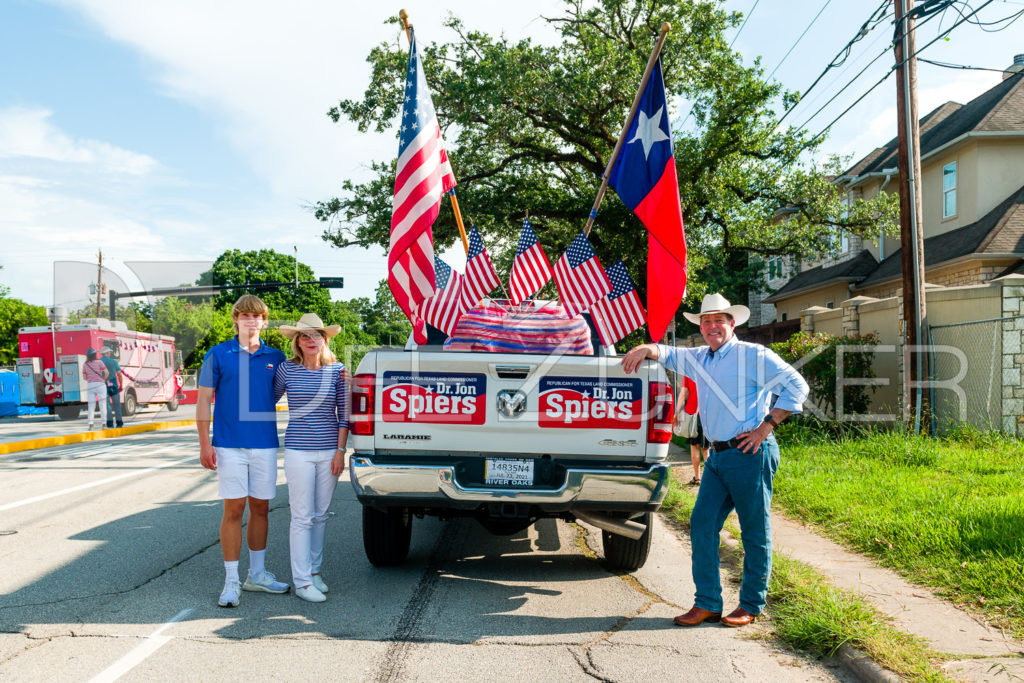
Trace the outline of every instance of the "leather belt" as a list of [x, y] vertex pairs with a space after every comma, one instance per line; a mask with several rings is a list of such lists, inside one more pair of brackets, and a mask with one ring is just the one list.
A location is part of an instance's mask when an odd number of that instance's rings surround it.
[[732, 449], [739, 449], [740, 445], [740, 439], [734, 438], [727, 441], [712, 441], [710, 444], [710, 448], [716, 451], [722, 451]]

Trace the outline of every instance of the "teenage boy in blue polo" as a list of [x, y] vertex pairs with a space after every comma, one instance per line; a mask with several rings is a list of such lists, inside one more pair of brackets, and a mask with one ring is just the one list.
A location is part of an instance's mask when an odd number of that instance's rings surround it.
[[[276, 368], [286, 359], [282, 352], [261, 343], [260, 332], [267, 324], [270, 309], [255, 295], [242, 295], [231, 310], [237, 336], [212, 348], [205, 356], [199, 382], [196, 417], [202, 466], [218, 473], [219, 494], [223, 501], [223, 515], [220, 527], [220, 537], [226, 576], [224, 587], [218, 601], [220, 607], [237, 607], [241, 590], [287, 593], [290, 587], [265, 569], [269, 503], [276, 493], [278, 440], [273, 383]], [[244, 583], [240, 584], [238, 570], [242, 539], [242, 523], [247, 500], [249, 508], [247, 536], [251, 566]], [[212, 443], [210, 438], [211, 402], [217, 396]]]

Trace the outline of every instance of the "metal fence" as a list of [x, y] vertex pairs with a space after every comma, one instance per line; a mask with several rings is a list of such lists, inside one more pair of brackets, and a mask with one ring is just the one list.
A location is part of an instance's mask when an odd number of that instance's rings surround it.
[[1003, 375], [1002, 370], [1002, 322], [1008, 318], [993, 319], [929, 326], [930, 359], [929, 396], [933, 414], [933, 426], [943, 433], [952, 427], [966, 423], [985, 430], [999, 430], [1002, 426]]

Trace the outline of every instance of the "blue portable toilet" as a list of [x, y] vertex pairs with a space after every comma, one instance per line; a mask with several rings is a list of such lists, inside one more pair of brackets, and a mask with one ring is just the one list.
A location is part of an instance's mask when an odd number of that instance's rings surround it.
[[0, 372], [0, 417], [18, 416], [19, 412], [18, 375], [14, 372], [4, 370]]

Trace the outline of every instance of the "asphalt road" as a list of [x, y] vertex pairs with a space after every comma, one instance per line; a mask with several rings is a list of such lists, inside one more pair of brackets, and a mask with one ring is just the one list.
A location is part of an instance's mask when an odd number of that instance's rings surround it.
[[[513, 537], [492, 537], [471, 521], [415, 520], [410, 558], [401, 569], [372, 568], [362, 552], [361, 512], [346, 477], [337, 488], [329, 524], [324, 575], [331, 587], [327, 603], [309, 604], [289, 595], [243, 593], [239, 609], [221, 609], [214, 604], [224, 579], [216, 532], [221, 514], [214, 475], [199, 467], [193, 430], [177, 429], [0, 457], [0, 679], [5, 681], [216, 680], [306, 680], [410, 681], [465, 680], [594, 681], [727, 680], [817, 681], [844, 680], [844, 673], [781, 648], [756, 627], [737, 630], [711, 625], [690, 629], [674, 627], [670, 619], [690, 606], [689, 552], [685, 540], [659, 522], [651, 557], [644, 568], [625, 578], [609, 572], [600, 561], [600, 535], [595, 529], [546, 520]], [[281, 467], [277, 497], [272, 504], [268, 568], [288, 581], [287, 489]], [[736, 601], [736, 586], [726, 581], [730, 610]]]

